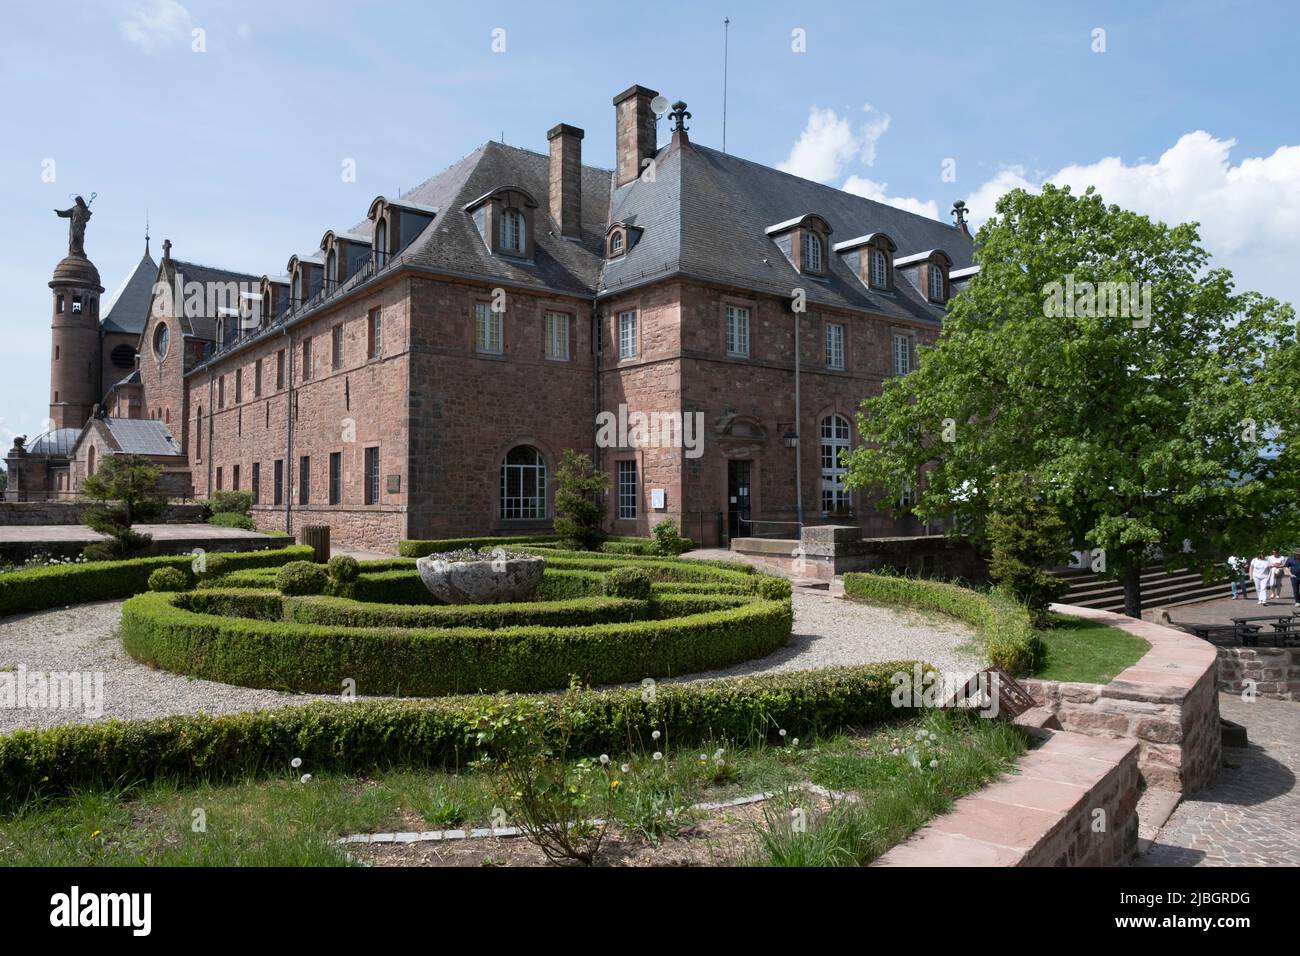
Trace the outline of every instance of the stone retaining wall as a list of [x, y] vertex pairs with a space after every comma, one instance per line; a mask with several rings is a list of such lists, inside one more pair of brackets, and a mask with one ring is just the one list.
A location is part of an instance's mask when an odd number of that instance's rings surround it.
[[1239, 694], [1249, 690], [1259, 697], [1292, 701], [1300, 700], [1300, 648], [1286, 648], [1222, 646], [1217, 649], [1218, 667], [1218, 686], [1221, 691]]
[[1058, 718], [1063, 729], [1096, 736], [1135, 740], [1140, 747], [1138, 763], [1145, 785], [1190, 794], [1213, 782], [1220, 762], [1221, 734], [1218, 709], [1217, 657], [1213, 646], [1187, 632], [1102, 611], [1066, 605], [1053, 605], [1053, 610], [1120, 628], [1147, 641], [1152, 648], [1137, 662], [1105, 685], [1028, 679], [1022, 682], [1038, 703]]
[[[85, 512], [94, 505], [90, 502], [79, 500], [53, 501], [0, 502], [0, 525], [42, 526], [53, 525], [80, 525]], [[203, 521], [203, 505], [199, 503], [172, 503], [167, 506], [158, 522], [173, 524], [196, 523]]]
[[1137, 805], [1140, 791], [1137, 742], [1129, 740], [1108, 740], [1068, 731], [1039, 731], [1047, 740], [1021, 758], [1016, 776], [1007, 776], [976, 793], [958, 800], [952, 811], [934, 819], [905, 842], [884, 853], [874, 866], [1096, 866], [1122, 864], [1135, 852], [1138, 833]]
[[977, 585], [987, 582], [987, 565], [976, 548], [963, 539], [940, 535], [879, 538], [863, 538], [859, 527], [839, 525], [814, 525], [803, 528], [800, 540], [753, 538], [735, 538], [730, 548], [787, 575], [826, 580], [850, 571], [870, 572], [888, 571], [912, 576], [963, 581]]

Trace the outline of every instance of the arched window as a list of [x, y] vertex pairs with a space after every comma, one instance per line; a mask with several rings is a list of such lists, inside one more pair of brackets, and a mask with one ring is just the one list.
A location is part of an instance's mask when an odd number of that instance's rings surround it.
[[929, 269], [929, 299], [940, 302], [944, 301], [944, 277], [942, 267], [936, 263], [931, 262]]
[[611, 254], [618, 254], [623, 250], [624, 244], [623, 234], [616, 230], [611, 237], [610, 250]]
[[507, 455], [501, 467], [500, 511], [502, 519], [541, 519], [546, 517], [546, 467], [543, 457], [535, 448], [520, 445], [514, 448]]
[[87, 475], [88, 477], [94, 474], [96, 466], [96, 450], [93, 444], [88, 447], [87, 460]]
[[302, 300], [302, 273], [300, 269], [295, 271], [292, 278], [291, 291], [291, 306], [300, 304]]
[[821, 237], [812, 231], [806, 231], [805, 235], [804, 248], [804, 261], [805, 271], [816, 272], [823, 272], [823, 247]]
[[849, 449], [851, 440], [851, 429], [848, 419], [839, 415], [830, 415], [821, 421], [821, 510], [824, 515], [848, 510], [851, 506], [851, 496], [843, 484], [845, 468], [841, 461], [841, 453]]
[[870, 252], [870, 285], [874, 288], [887, 289], [889, 285], [889, 272], [888, 257], [883, 250], [873, 248]]
[[155, 331], [153, 338], [153, 347], [158, 360], [162, 361], [166, 357], [169, 346], [169, 329], [166, 322], [160, 322]]
[[376, 255], [376, 265], [381, 266], [386, 263], [388, 252], [388, 233], [386, 219], [380, 218], [376, 224], [374, 240], [374, 247]]
[[326, 274], [327, 287], [333, 289], [337, 284], [338, 279], [337, 270], [337, 250], [331, 249], [327, 255], [326, 264]]
[[524, 250], [524, 219], [522, 214], [518, 209], [510, 208], [502, 212], [500, 223], [499, 247], [501, 252], [517, 254], [522, 254]]

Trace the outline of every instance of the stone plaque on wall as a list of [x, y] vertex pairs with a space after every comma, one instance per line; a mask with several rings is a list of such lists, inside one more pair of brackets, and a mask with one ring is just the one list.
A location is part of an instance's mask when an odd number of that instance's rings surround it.
[[386, 477], [386, 492], [390, 494], [396, 494], [400, 492], [400, 475], [395, 474], [391, 474]]

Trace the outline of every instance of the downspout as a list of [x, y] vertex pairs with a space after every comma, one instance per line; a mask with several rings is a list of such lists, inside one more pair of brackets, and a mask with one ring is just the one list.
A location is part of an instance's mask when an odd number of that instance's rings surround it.
[[[591, 424], [592, 430], [592, 457], [593, 467], [598, 470], [602, 468], [598, 436], [598, 424], [601, 392], [600, 379], [601, 344], [598, 299], [598, 293], [594, 293], [591, 305], [590, 334], [590, 345], [593, 367], [593, 408]], [[607, 501], [602, 503], [607, 509]]]
[[797, 518], [801, 537], [804, 520], [804, 506], [802, 489], [801, 400], [801, 381], [800, 374], [801, 358], [800, 329], [802, 312], [794, 311], [794, 365], [795, 465]]
[[[212, 486], [214, 449], [212, 444], [214, 432], [213, 425], [213, 409], [214, 377], [211, 367], [209, 367], [209, 392], [208, 413], [206, 426], [207, 430], [207, 474], [205, 488], [209, 499], [211, 498]], [[203, 423], [199, 423], [199, 427], [203, 428]]]
[[293, 456], [294, 414], [296, 397], [293, 384], [294, 355], [293, 338], [290, 330], [286, 327], [283, 333], [286, 341], [286, 387], [287, 391], [286, 416], [286, 453], [281, 485], [283, 499], [285, 522], [284, 529], [286, 533], [292, 534], [292, 494]]

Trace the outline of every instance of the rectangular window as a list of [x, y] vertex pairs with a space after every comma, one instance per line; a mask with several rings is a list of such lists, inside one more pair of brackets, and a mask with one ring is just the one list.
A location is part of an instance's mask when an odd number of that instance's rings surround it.
[[894, 375], [904, 375], [910, 372], [910, 337], [904, 334], [894, 334], [893, 340]]
[[310, 501], [310, 456], [301, 456], [300, 461], [298, 492], [298, 503], [301, 505], [307, 505]]
[[235, 401], [238, 405], [242, 400], [242, 369], [237, 369], [235, 373]]
[[252, 464], [251, 483], [251, 487], [252, 503], [255, 505], [260, 504], [260, 463], [255, 462]]
[[637, 515], [637, 466], [635, 460], [619, 460], [617, 464], [617, 488], [618, 518], [623, 519], [634, 519]]
[[254, 376], [254, 398], [262, 396], [263, 382], [263, 360], [260, 358], [255, 361]]
[[223, 490], [223, 470], [221, 466], [216, 467], [216, 490]]
[[884, 289], [888, 288], [888, 265], [885, 253], [878, 249], [871, 249], [870, 254], [870, 284], [873, 288]]
[[902, 491], [898, 503], [899, 510], [909, 510], [915, 505], [915, 493], [912, 484], [909, 482], [903, 485]]
[[285, 386], [285, 373], [286, 353], [284, 349], [279, 349], [276, 355], [276, 390], [282, 390]]
[[343, 363], [343, 335], [344, 329], [342, 324], [338, 324], [333, 327], [331, 331], [331, 367], [336, 370], [341, 368]]
[[379, 502], [380, 459], [379, 459], [379, 447], [370, 447], [365, 449], [364, 454], [365, 487], [364, 504], [373, 505]]
[[378, 358], [382, 351], [382, 316], [380, 308], [372, 308], [368, 314], [367, 335], [367, 354], [369, 358]]
[[203, 450], [203, 415], [202, 406], [198, 406], [197, 412], [195, 433], [196, 439], [196, 460], [201, 461]]
[[336, 505], [341, 502], [341, 490], [342, 476], [341, 472], [342, 458], [341, 453], [336, 452], [329, 455], [329, 504]]
[[222, 375], [217, 377], [218, 397], [218, 408], [224, 408], [225, 400], [224, 375]]
[[619, 354], [620, 359], [632, 358], [637, 355], [637, 314], [633, 309], [619, 313], [618, 320]]
[[232, 489], [236, 491], [240, 490], [241, 470], [241, 465], [235, 465], [232, 469]]
[[826, 328], [825, 356], [827, 367], [833, 369], [844, 369], [844, 325], [837, 323], [827, 323]]
[[569, 317], [566, 313], [548, 312], [545, 315], [545, 337], [546, 341], [545, 356], [550, 359], [561, 360], [569, 360]]
[[731, 305], [726, 305], [726, 351], [728, 355], [737, 356], [749, 356], [749, 329], [750, 309]]
[[302, 341], [301, 358], [302, 356], [301, 380], [305, 382], [310, 380], [312, 376], [312, 338], [307, 338]]
[[273, 504], [279, 507], [283, 502], [284, 460], [275, 460], [273, 468]]
[[501, 354], [503, 350], [503, 313], [493, 310], [491, 303], [479, 302], [475, 304], [476, 320], [476, 347], [478, 352], [493, 354]]
[[78, 314], [82, 312], [83, 304], [82, 296], [74, 296], [72, 302], [72, 314]]

